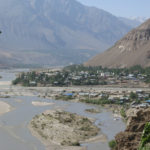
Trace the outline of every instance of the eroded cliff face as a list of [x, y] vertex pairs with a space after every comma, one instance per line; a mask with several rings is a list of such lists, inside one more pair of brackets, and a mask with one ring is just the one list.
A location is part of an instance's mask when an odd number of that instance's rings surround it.
[[150, 108], [146, 108], [148, 109], [141, 109], [137, 111], [137, 112], [132, 115], [128, 117], [127, 127], [125, 131], [124, 132], [120, 132], [120, 133], [116, 135], [115, 140], [116, 138], [117, 145], [116, 150], [137, 150], [139, 146], [142, 134], [142, 133], [144, 129], [145, 124], [150, 121]]
[[139, 51], [138, 50], [142, 51], [143, 47], [150, 42], [150, 28], [149, 23], [150, 25], [150, 20], [138, 28], [133, 30], [130, 32], [122, 39], [116, 43], [115, 48], [117, 48], [119, 53], [120, 51], [121, 53], [126, 52], [137, 51], [135, 50]]

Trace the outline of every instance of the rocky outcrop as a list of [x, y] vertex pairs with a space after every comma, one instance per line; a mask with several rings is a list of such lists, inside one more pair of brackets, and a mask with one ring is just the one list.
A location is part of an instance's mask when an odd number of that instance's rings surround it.
[[136, 115], [130, 116], [129, 116], [127, 124], [127, 127], [125, 131], [120, 133], [116, 135], [115, 140], [116, 138], [117, 145], [116, 150], [136, 150], [138, 149], [142, 134], [142, 133], [144, 129], [145, 124], [150, 121], [150, 108], [146, 108], [148, 109], [141, 109], [137, 111]]

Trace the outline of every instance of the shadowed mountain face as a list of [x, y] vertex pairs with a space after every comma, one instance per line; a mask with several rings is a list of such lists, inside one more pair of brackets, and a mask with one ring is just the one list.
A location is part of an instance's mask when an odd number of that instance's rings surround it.
[[85, 63], [85, 65], [90, 66], [96, 66], [111, 67], [109, 68], [116, 67], [130, 67], [136, 65], [140, 65], [144, 67], [150, 66], [150, 19], [148, 20], [140, 26], [130, 32], [123, 38], [116, 43], [113, 47], [102, 53], [98, 55], [92, 59]]
[[[117, 40], [120, 38], [132, 28], [121, 21], [116, 17], [102, 10], [92, 7], [88, 7], [81, 4], [74, 0], [1, 0], [0, 9], [0, 28], [3, 33], [0, 37], [0, 51], [4, 52], [9, 54], [9, 57], [4, 56], [6, 59], [9, 58], [8, 62], [12, 64], [30, 64], [53, 65], [63, 65], [71, 63], [80, 63], [87, 60], [92, 56], [99, 52], [104, 50], [113, 44]], [[7, 63], [7, 60], [1, 62]]]

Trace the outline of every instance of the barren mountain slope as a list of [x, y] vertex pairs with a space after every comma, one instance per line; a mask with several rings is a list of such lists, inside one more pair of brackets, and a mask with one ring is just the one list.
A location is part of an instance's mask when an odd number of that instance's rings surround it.
[[130, 67], [136, 65], [140, 65], [144, 67], [149, 66], [150, 66], [150, 19], [148, 20], [140, 26], [128, 33], [125, 37], [120, 40], [112, 47], [106, 51], [96, 56], [84, 64], [87, 66], [94, 66], [113, 67]]

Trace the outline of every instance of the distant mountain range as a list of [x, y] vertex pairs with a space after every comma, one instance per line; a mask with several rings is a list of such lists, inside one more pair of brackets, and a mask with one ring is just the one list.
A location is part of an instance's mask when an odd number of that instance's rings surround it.
[[87, 60], [91, 57], [102, 51], [103, 51], [112, 45], [136, 25], [133, 25], [132, 20], [128, 21], [128, 22], [123, 19], [118, 18], [107, 12], [103, 10], [93, 7], [89, 7], [85, 6], [74, 0], [1, 0], [0, 9], [0, 30], [2, 30], [2, 33], [0, 37], [0, 65], [3, 66], [31, 65], [64, 65], [72, 63], [81, 63]]
[[144, 22], [143, 20], [143, 22], [139, 20], [127, 18], [121, 17], [118, 18], [128, 26], [132, 26], [130, 27], [134, 28], [138, 26], [142, 23]]
[[96, 56], [84, 64], [87, 66], [100, 66], [112, 68], [114, 67], [116, 68], [117, 67], [121, 68], [134, 66], [136, 65], [140, 65], [144, 67], [150, 66], [150, 19], [148, 19], [148, 20], [138, 27], [130, 32], [120, 40], [112, 47], [106, 51]]
[[137, 21], [142, 23], [149, 19], [148, 17], [129, 17], [130, 21], [131, 20]]

